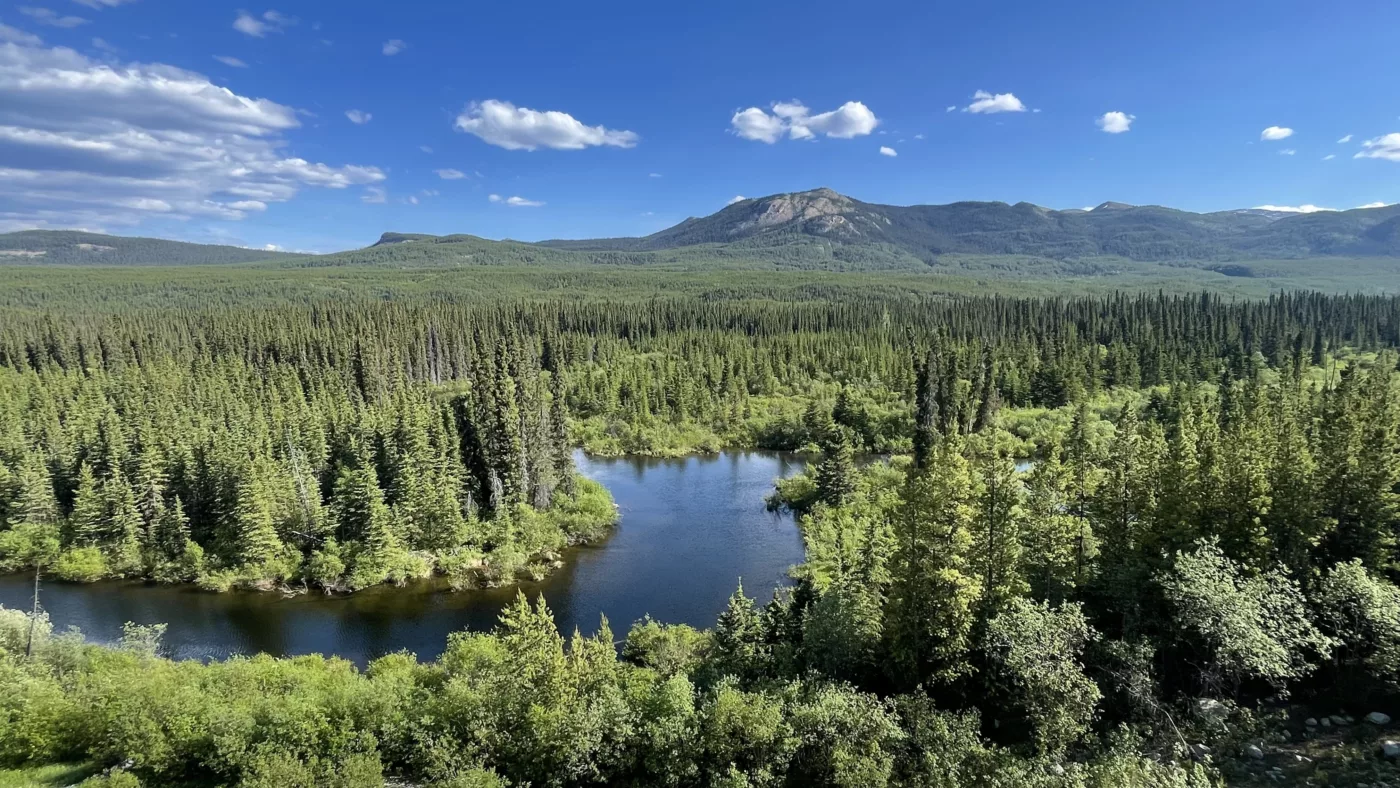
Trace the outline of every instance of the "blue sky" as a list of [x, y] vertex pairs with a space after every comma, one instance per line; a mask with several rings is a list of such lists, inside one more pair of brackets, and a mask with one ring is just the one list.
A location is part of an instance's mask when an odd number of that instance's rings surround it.
[[0, 230], [68, 227], [324, 252], [365, 245], [387, 230], [535, 239], [645, 234], [720, 208], [733, 198], [828, 186], [865, 201], [901, 204], [1003, 199], [1071, 209], [1110, 200], [1204, 211], [1265, 205], [1345, 208], [1400, 201], [1400, 4], [1345, 2], [1007, 3], [501, 3], [118, 0], [4, 0], [0, 5]]

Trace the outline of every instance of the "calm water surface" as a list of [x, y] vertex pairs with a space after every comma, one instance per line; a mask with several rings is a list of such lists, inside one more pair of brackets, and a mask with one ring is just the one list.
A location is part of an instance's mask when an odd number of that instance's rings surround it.
[[[621, 522], [607, 540], [567, 552], [565, 566], [541, 582], [518, 586], [532, 597], [543, 592], [562, 631], [594, 632], [604, 614], [619, 639], [645, 613], [661, 621], [710, 626], [742, 577], [747, 593], [764, 601], [775, 586], [786, 583], [786, 570], [803, 559], [801, 538], [790, 515], [765, 512], [764, 500], [775, 479], [799, 472], [804, 464], [795, 455], [765, 452], [728, 452], [717, 455], [673, 459], [576, 457], [581, 471], [609, 488], [621, 510]], [[84, 585], [44, 583], [40, 600], [59, 630], [76, 625], [92, 640], [110, 642], [119, 636], [122, 622], [167, 623], [166, 648], [176, 658], [221, 658], [235, 653], [336, 654], [361, 664], [382, 654], [407, 649], [428, 660], [440, 654], [450, 631], [491, 629], [503, 605], [514, 598], [517, 587], [453, 593], [425, 583], [403, 588], [377, 588], [346, 596], [329, 597], [315, 592], [286, 599], [274, 594], [242, 592], [216, 594], [190, 589], [112, 582]], [[0, 606], [28, 608], [30, 594], [29, 579], [0, 575]]]

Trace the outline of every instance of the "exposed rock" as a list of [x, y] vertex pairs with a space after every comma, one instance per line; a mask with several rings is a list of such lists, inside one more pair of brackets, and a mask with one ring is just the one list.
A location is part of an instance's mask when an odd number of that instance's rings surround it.
[[1245, 749], [1245, 753], [1251, 758], [1258, 760], [1262, 760], [1265, 756], [1263, 750], [1258, 745], [1250, 744]]
[[1348, 724], [1346, 719], [1340, 715], [1333, 715], [1329, 717], [1331, 724], [1340, 727], [1344, 726]]
[[1303, 722], [1307, 728], [1313, 728], [1317, 727], [1318, 723], [1316, 718], [1309, 717]]
[[1374, 711], [1365, 716], [1366, 721], [1372, 724], [1379, 725], [1388, 725], [1391, 721], [1391, 717], [1385, 713]]
[[1219, 700], [1208, 698], [1198, 698], [1195, 703], [1195, 712], [1197, 716], [1211, 723], [1222, 723], [1229, 717], [1229, 709]]
[[1191, 757], [1197, 760], [1203, 760], [1209, 756], [1211, 751], [1209, 747], [1202, 743], [1194, 743], [1189, 745], [1188, 749]]
[[1382, 743], [1380, 747], [1382, 755], [1386, 758], [1392, 760], [1400, 759], [1400, 742], [1392, 740], [1387, 740]]

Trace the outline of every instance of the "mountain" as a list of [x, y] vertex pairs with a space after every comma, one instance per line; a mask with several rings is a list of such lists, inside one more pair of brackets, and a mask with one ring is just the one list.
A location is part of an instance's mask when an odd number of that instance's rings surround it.
[[1163, 207], [1106, 202], [1087, 210], [1053, 210], [1027, 203], [960, 202], [943, 205], [894, 206], [863, 202], [825, 188], [738, 201], [709, 216], [690, 219], [646, 237], [524, 242], [494, 241], [470, 235], [438, 236], [387, 232], [371, 247], [328, 255], [311, 256], [72, 232], [32, 231], [0, 235], [0, 262], [80, 264], [202, 264], [273, 261], [292, 266], [373, 266], [406, 268], [476, 266], [637, 266], [691, 270], [706, 269], [872, 271], [926, 271], [994, 276], [1113, 276], [1150, 267], [1202, 269], [1234, 277], [1276, 275], [1277, 267], [1260, 266], [1260, 261], [1310, 261], [1320, 258], [1372, 258], [1385, 278], [1400, 270], [1400, 206], [1305, 214], [1249, 209], [1200, 214]]
[[708, 217], [688, 219], [672, 228], [641, 238], [541, 242], [541, 246], [579, 251], [657, 251], [701, 244], [781, 245], [816, 239], [846, 246], [888, 247], [931, 265], [942, 255], [1016, 255], [1062, 260], [1117, 258], [1147, 262], [1209, 262], [1266, 258], [1294, 259], [1325, 256], [1400, 257], [1400, 206], [1305, 214], [1250, 210], [1198, 214], [1164, 207], [1105, 202], [1091, 210], [1052, 210], [1028, 203], [962, 202], [943, 205], [895, 206], [864, 203], [826, 188], [737, 202]]
[[197, 244], [150, 238], [114, 236], [76, 231], [32, 230], [0, 234], [0, 264], [113, 265], [207, 265], [296, 259], [307, 255], [259, 250], [231, 246]]

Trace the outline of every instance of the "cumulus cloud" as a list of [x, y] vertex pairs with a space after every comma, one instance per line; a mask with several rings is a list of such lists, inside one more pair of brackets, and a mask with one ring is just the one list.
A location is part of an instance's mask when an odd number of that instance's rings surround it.
[[1007, 112], [1024, 112], [1028, 110], [1021, 100], [1011, 93], [993, 94], [983, 90], [979, 90], [974, 93], [973, 102], [963, 109], [963, 111], [978, 114], [991, 114]]
[[955, 105], [950, 105], [946, 107], [945, 112], [949, 113], [954, 112], [959, 108]]
[[898, 155], [897, 151], [892, 148], [886, 146], [882, 146], [878, 149], [880, 154], [888, 157], [897, 157]]
[[1367, 141], [1362, 144], [1363, 150], [1355, 155], [1354, 158], [1374, 158], [1400, 162], [1400, 133], [1390, 133]]
[[749, 198], [742, 195], [736, 195], [727, 202], [726, 205], [733, 205], [740, 202], [744, 201]]
[[398, 54], [407, 48], [407, 44], [403, 40], [393, 39], [385, 42], [382, 46], [382, 53], [386, 56], [393, 56]]
[[1105, 113], [1096, 120], [1096, 125], [1103, 131], [1107, 133], [1116, 134], [1128, 132], [1135, 117], [1120, 111], [1111, 111]]
[[1292, 156], [1296, 155], [1296, 150], [1291, 148], [1287, 149], [1283, 149], [1279, 151], [1280, 155], [1288, 156]]
[[432, 154], [434, 151], [432, 147], [425, 145], [420, 145], [419, 148], [423, 153], [428, 154]]
[[458, 180], [466, 178], [466, 174], [459, 170], [448, 168], [446, 169], [438, 169], [434, 171], [442, 180]]
[[362, 202], [368, 204], [384, 204], [387, 200], [387, 193], [384, 188], [375, 186], [366, 187], [361, 197]]
[[1337, 140], [1337, 144], [1345, 144], [1350, 142], [1353, 138], [1353, 134], [1347, 134]]
[[1335, 154], [1328, 154], [1321, 159], [1325, 161], [1336, 159], [1335, 158]]
[[238, 58], [229, 56], [215, 55], [213, 59], [228, 66], [238, 68], [246, 68], [248, 67], [247, 63]]
[[832, 111], [812, 115], [808, 107], [797, 101], [775, 103], [771, 105], [771, 114], [757, 107], [752, 107], [736, 112], [731, 118], [731, 131], [742, 138], [771, 144], [776, 142], [785, 134], [795, 140], [812, 139], [819, 135], [839, 139], [849, 139], [870, 134], [880, 122], [871, 110], [861, 102], [849, 101]]
[[541, 147], [559, 150], [577, 150], [597, 146], [628, 148], [634, 147], [640, 138], [632, 131], [607, 129], [603, 126], [588, 126], [566, 113], [557, 111], [540, 111], [516, 106], [509, 102], [491, 99], [470, 104], [455, 120], [455, 129], [478, 137], [486, 143], [507, 149], [533, 151]]
[[418, 197], [414, 195], [410, 195], [402, 199], [402, 203], [410, 205], [418, 205], [420, 201]]
[[663, 177], [661, 173], [654, 172], [650, 172], [652, 173], [649, 173], [648, 177], [653, 178], [659, 178]]
[[1261, 141], [1276, 141], [1286, 139], [1294, 134], [1294, 130], [1286, 127], [1270, 126], [1262, 131], [1260, 137]]
[[731, 127], [735, 134], [745, 139], [763, 142], [770, 144], [777, 142], [782, 136], [786, 128], [782, 119], [756, 107], [753, 107], [736, 112], [731, 119]]
[[14, 44], [0, 47], [0, 228], [134, 225], [153, 215], [179, 219], [198, 217], [238, 219], [271, 203], [289, 201], [304, 187], [344, 188], [381, 182], [386, 177], [378, 168], [352, 165], [337, 167], [287, 155], [283, 133], [300, 125], [295, 110], [267, 99], [245, 97], [212, 83], [206, 76], [167, 65], [135, 63], [116, 65], [96, 61], [69, 49]]
[[497, 194], [490, 194], [487, 199], [493, 203], [501, 203], [513, 207], [540, 207], [545, 205], [546, 202], [531, 200], [518, 196], [503, 197]]
[[1370, 209], [1388, 207], [1395, 204], [1393, 203], [1387, 203], [1378, 201], [1359, 206], [1358, 209]]
[[281, 33], [288, 27], [295, 25], [298, 20], [293, 17], [286, 16], [274, 10], [268, 10], [260, 17], [254, 16], [245, 11], [240, 11], [233, 25], [234, 29], [247, 35], [260, 38], [265, 36], [269, 33]]
[[350, 109], [345, 112], [345, 116], [353, 123], [357, 125], [363, 125], [368, 123], [372, 120], [373, 114], [356, 109]]
[[40, 24], [62, 28], [73, 28], [89, 22], [86, 18], [70, 15], [61, 15], [48, 8], [40, 7], [21, 6], [18, 10], [23, 14], [35, 20]]

